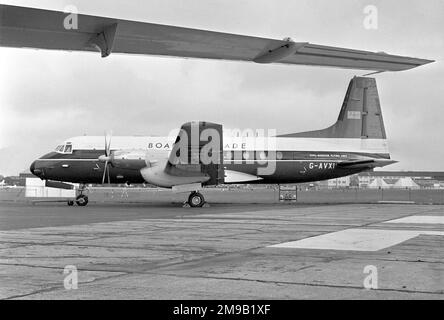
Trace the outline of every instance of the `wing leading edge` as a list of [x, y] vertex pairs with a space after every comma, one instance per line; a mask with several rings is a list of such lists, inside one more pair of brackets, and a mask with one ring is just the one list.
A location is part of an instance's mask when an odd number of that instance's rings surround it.
[[0, 4], [0, 46], [6, 47], [77, 51], [100, 51], [103, 58], [112, 53], [152, 55], [192, 58], [250, 61], [258, 63], [275, 63], [333, 67], [380, 71], [400, 71], [417, 67], [434, 61], [429, 60], [365, 51], [319, 45], [303, 42], [295, 42], [288, 38], [279, 40], [164, 25], [78, 14], [78, 29], [65, 29], [64, 22], [69, 13]]

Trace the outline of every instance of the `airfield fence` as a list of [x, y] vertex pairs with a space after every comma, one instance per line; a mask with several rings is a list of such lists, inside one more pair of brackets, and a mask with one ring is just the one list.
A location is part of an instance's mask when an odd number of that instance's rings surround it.
[[309, 203], [326, 202], [363, 203], [399, 202], [423, 204], [444, 204], [444, 189], [363, 189], [341, 189], [319, 190], [297, 190], [297, 202]]

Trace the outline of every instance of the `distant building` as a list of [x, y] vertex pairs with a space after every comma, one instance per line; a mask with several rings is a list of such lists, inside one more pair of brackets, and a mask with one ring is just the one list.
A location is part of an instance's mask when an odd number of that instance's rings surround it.
[[4, 178], [4, 183], [5, 185], [14, 186], [25, 186], [26, 182], [26, 178], [36, 178], [29, 170], [20, 173], [19, 176], [9, 176]]
[[36, 176], [31, 173], [29, 169], [28, 169], [24, 171], [19, 174], [19, 177], [22, 178], [36, 178]]
[[397, 181], [393, 186], [393, 188], [408, 189], [418, 189], [421, 187], [410, 177], [402, 177], [397, 180]]
[[24, 178], [17, 176], [7, 176], [9, 177], [5, 177], [4, 182], [5, 185], [14, 186], [25, 186], [26, 178]]
[[334, 179], [328, 180], [327, 183], [328, 188], [346, 188], [350, 187], [351, 177], [352, 176], [345, 176], [347, 177], [342, 177]]
[[[409, 188], [409, 184], [411, 189], [418, 188], [441, 188], [441, 186], [444, 186], [444, 172], [420, 171], [376, 171], [368, 173], [373, 177], [381, 177], [387, 182], [391, 181], [394, 185], [394, 187]], [[401, 182], [397, 182], [401, 179]], [[407, 180], [410, 179], [411, 181]]]
[[368, 172], [364, 172], [366, 173], [363, 173], [356, 175], [358, 178], [358, 186], [361, 188], [367, 188], [374, 179]]
[[373, 179], [371, 183], [367, 185], [367, 188], [374, 189], [384, 189], [392, 187], [381, 177], [377, 177]]
[[444, 172], [416, 171], [365, 171], [351, 176], [328, 180], [327, 185], [328, 188], [351, 188], [355, 187], [364, 188], [384, 188], [417, 189], [422, 188], [433, 189], [444, 188]]

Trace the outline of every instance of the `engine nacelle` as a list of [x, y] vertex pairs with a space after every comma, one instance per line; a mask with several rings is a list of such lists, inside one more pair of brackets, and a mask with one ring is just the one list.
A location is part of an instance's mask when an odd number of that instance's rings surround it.
[[166, 162], [161, 164], [159, 163], [154, 166], [144, 168], [140, 170], [141, 174], [145, 181], [151, 184], [161, 187], [167, 188], [171, 188], [174, 186], [184, 185], [198, 183], [203, 183], [209, 180], [211, 178], [208, 174], [200, 172], [193, 172], [182, 170], [175, 168], [169, 168], [174, 171], [174, 173], [167, 170], [165, 170], [166, 166]]

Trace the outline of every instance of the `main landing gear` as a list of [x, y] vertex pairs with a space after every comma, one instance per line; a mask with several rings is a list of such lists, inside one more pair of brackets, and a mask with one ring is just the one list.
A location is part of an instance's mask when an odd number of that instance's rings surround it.
[[81, 194], [76, 197], [76, 204], [79, 206], [86, 206], [88, 203], [88, 196]]
[[203, 195], [200, 193], [196, 191], [195, 191], [191, 193], [188, 199], [188, 203], [190, 207], [201, 207], [205, 205], [206, 203]]

